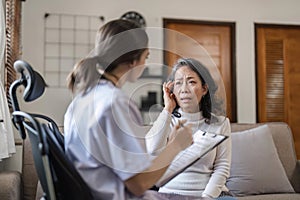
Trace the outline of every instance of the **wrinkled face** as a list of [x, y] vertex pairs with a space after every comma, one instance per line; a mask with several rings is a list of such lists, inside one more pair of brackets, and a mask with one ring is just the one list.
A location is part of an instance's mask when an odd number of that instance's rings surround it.
[[199, 76], [188, 66], [181, 66], [176, 72], [174, 78], [174, 88], [173, 92], [179, 105], [184, 112], [192, 113], [199, 112], [199, 104], [201, 100], [202, 96], [206, 94], [208, 89], [206, 85], [202, 85], [202, 83]]
[[129, 82], [135, 82], [142, 74], [145, 68], [145, 64], [147, 57], [148, 59], [149, 54], [149, 50], [147, 49], [141, 54], [143, 55], [141, 55], [139, 60], [134, 61], [134, 66], [130, 71], [128, 79]]

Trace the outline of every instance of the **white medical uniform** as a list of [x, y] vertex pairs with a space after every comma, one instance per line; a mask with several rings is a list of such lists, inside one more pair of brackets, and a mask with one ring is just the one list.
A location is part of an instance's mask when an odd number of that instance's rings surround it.
[[109, 199], [120, 200], [132, 198], [125, 186], [123, 182], [138, 173], [148, 168], [151, 163], [151, 159], [146, 152], [144, 135], [145, 136], [144, 127], [141, 126], [142, 120], [140, 112], [138, 108], [120, 89], [115, 87], [110, 81], [105, 80], [101, 80], [98, 85], [89, 91], [84, 95], [77, 95], [69, 106], [65, 115], [64, 122], [65, 146], [66, 153], [71, 160], [75, 165], [80, 174], [92, 190], [95, 199]]

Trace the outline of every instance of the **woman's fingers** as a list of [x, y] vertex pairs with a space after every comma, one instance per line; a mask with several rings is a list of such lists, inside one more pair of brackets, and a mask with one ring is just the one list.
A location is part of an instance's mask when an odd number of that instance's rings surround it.
[[172, 89], [172, 88], [174, 84], [172, 81], [167, 81], [169, 82], [164, 82], [163, 85], [163, 91], [169, 93], [171, 93]]

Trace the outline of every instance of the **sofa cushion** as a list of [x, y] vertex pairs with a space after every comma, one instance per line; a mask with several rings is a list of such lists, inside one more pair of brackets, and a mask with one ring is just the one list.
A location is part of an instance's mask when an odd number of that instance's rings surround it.
[[294, 190], [289, 181], [278, 155], [268, 125], [263, 125], [252, 129], [232, 133], [232, 163], [231, 165], [230, 176], [227, 182], [227, 186], [231, 192], [237, 196], [242, 196], [258, 194], [277, 193], [293, 193]]

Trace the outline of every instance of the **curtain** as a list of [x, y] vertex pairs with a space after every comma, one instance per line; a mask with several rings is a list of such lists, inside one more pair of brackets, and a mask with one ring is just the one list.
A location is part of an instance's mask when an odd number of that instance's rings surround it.
[[[11, 116], [10, 114], [5, 91], [3, 87], [2, 81], [0, 75], [0, 161], [5, 158], [9, 158], [12, 154], [16, 152], [15, 145], [13, 130], [12, 125]], [[0, 4], [0, 18], [1, 22], [0, 31], [0, 62], [1, 60], [0, 67], [2, 73], [2, 66], [4, 57], [5, 41], [5, 22], [4, 17], [3, 0]]]

